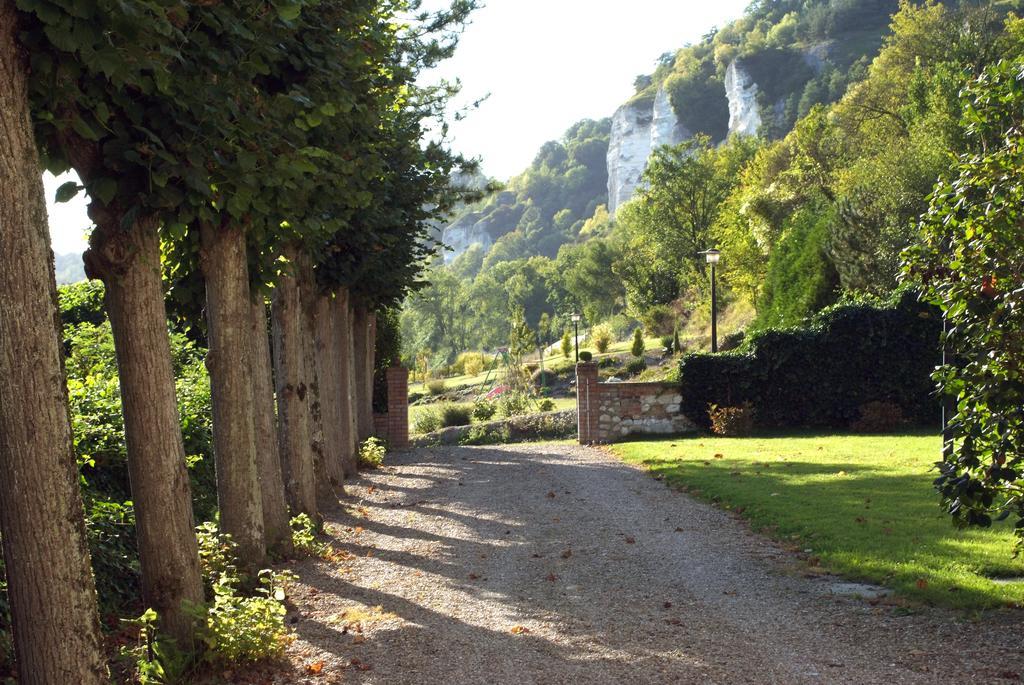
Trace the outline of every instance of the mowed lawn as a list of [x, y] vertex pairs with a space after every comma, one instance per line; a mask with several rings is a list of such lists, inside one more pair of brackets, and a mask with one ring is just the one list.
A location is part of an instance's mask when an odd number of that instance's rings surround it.
[[756, 529], [808, 552], [811, 564], [852, 579], [882, 584], [913, 600], [966, 609], [1024, 605], [1024, 582], [995, 583], [993, 579], [1024, 578], [1024, 560], [1013, 558], [1015, 540], [1009, 522], [987, 529], [957, 529], [942, 509], [931, 483], [936, 475], [932, 465], [939, 459], [940, 439], [934, 435], [869, 436], [793, 434], [742, 438], [701, 437], [624, 443], [613, 448], [625, 461], [645, 466], [668, 483], [742, 514]]

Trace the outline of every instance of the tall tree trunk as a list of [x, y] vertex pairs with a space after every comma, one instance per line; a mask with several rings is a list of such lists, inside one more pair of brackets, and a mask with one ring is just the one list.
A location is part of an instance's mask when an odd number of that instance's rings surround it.
[[372, 373], [372, 361], [373, 351], [371, 346], [370, 313], [363, 305], [355, 305], [353, 309], [353, 342], [355, 362], [355, 389], [354, 393], [358, 442], [361, 443], [373, 434], [372, 393], [373, 384]]
[[319, 521], [311, 446], [309, 395], [304, 353], [302, 311], [296, 268], [297, 246], [288, 246], [283, 253], [293, 270], [280, 278], [272, 298], [272, 325], [274, 345], [274, 363], [279, 422], [279, 446], [286, 491], [293, 513], [307, 513], [314, 522]]
[[106, 305], [113, 334], [118, 366], [130, 480], [136, 516], [144, 602], [159, 613], [162, 628], [182, 646], [190, 648], [194, 622], [185, 605], [204, 601], [189, 484], [176, 397], [161, 273], [159, 243], [154, 220], [136, 222], [127, 230], [121, 229], [119, 217], [94, 229], [85, 257], [86, 271], [91, 278], [101, 277], [106, 287]]
[[324, 507], [333, 507], [338, 502], [327, 467], [322, 406], [316, 356], [316, 324], [318, 292], [312, 261], [308, 255], [304, 253], [298, 257], [298, 280], [303, 312], [302, 320], [303, 330], [303, 350], [309, 384], [310, 437], [317, 497]]
[[346, 478], [357, 474], [357, 434], [354, 397], [355, 362], [353, 340], [352, 315], [348, 290], [343, 288], [338, 290], [332, 304], [335, 333], [335, 354], [338, 361], [339, 381], [339, 391], [337, 396], [339, 401], [338, 414], [339, 429], [341, 433], [340, 443], [342, 467]]
[[252, 381], [253, 408], [257, 466], [259, 474], [264, 523], [265, 542], [267, 549], [275, 555], [284, 556], [291, 552], [292, 543], [279, 448], [266, 307], [262, 296], [256, 295], [250, 303], [249, 368]]
[[13, 1], [0, 0], [0, 83], [6, 84], [0, 90], [0, 519], [19, 682], [28, 685], [59, 683], [99, 684], [107, 680], [77, 472], [72, 446], [62, 354], [59, 341], [53, 258], [50, 247], [41, 171], [27, 107], [26, 62], [15, 43], [16, 17]]
[[200, 262], [206, 285], [207, 316], [209, 347], [206, 363], [210, 376], [217, 486], [221, 530], [230, 535], [236, 544], [240, 564], [248, 573], [256, 573], [262, 566], [266, 557], [262, 504], [255, 452], [252, 379], [249, 367], [249, 337], [251, 333], [251, 311], [245, 235], [239, 226], [217, 227], [204, 222], [200, 227]]
[[341, 487], [344, 479], [342, 455], [343, 427], [341, 421], [340, 361], [337, 346], [338, 337], [335, 329], [334, 298], [327, 294], [321, 294], [317, 299], [314, 319], [315, 331], [315, 359], [317, 364], [318, 386], [323, 421], [325, 466], [327, 475], [334, 487]]

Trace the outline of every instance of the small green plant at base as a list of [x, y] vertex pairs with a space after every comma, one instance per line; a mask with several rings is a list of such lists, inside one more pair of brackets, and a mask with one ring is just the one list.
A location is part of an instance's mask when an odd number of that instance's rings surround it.
[[260, 572], [260, 586], [255, 597], [246, 597], [239, 594], [236, 580], [225, 575], [214, 586], [214, 601], [205, 612], [205, 624], [200, 627], [197, 635], [204, 645], [204, 660], [212, 664], [227, 666], [281, 658], [292, 638], [285, 625], [285, 584], [292, 577], [266, 570]]
[[637, 358], [642, 358], [645, 351], [645, 343], [643, 337], [643, 332], [641, 328], [634, 329], [631, 351], [632, 355]]
[[479, 421], [487, 421], [491, 419], [496, 412], [497, 408], [494, 403], [484, 399], [475, 401], [472, 410], [472, 414], [473, 418]]
[[446, 384], [444, 379], [434, 379], [426, 383], [427, 390], [431, 396], [438, 396], [443, 394], [446, 389]]
[[573, 345], [572, 336], [568, 330], [566, 330], [561, 339], [560, 348], [564, 358], [568, 359], [573, 349]]
[[382, 465], [386, 455], [387, 449], [384, 441], [378, 438], [370, 437], [360, 445], [358, 457], [358, 466], [361, 468], [373, 469], [378, 468]]
[[293, 548], [296, 554], [321, 558], [328, 554], [330, 549], [329, 545], [319, 540], [317, 527], [307, 513], [301, 513], [291, 519], [290, 524], [292, 535]]
[[200, 561], [201, 573], [208, 591], [208, 599], [212, 598], [212, 585], [219, 578], [226, 576], [234, 576], [237, 572], [235, 565], [235, 560], [237, 556], [237, 545], [228, 534], [220, 533], [216, 522], [208, 521], [197, 526], [196, 530]]
[[596, 350], [600, 353], [606, 353], [613, 341], [613, 333], [610, 327], [605, 324], [601, 324], [594, 327], [592, 333], [592, 339]]
[[545, 398], [540, 401], [538, 407], [541, 412], [549, 412], [555, 409], [555, 405], [554, 401], [550, 398]]

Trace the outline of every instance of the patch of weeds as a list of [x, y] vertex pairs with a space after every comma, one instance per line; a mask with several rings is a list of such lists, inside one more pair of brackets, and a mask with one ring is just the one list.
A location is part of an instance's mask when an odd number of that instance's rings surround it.
[[369, 437], [360, 447], [358, 457], [358, 468], [371, 469], [379, 468], [383, 463], [387, 450], [386, 444], [383, 440], [373, 437]]

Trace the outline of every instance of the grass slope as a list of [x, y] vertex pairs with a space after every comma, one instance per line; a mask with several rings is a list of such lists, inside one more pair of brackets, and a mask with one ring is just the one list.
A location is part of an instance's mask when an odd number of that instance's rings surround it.
[[939, 605], [967, 609], [1024, 605], [1024, 582], [996, 583], [991, 579], [1024, 576], [1024, 562], [1013, 558], [1014, 538], [1009, 524], [987, 529], [957, 530], [940, 507], [931, 483], [941, 442], [933, 435], [868, 436], [793, 434], [743, 438], [700, 437], [619, 444], [613, 448], [625, 461], [642, 465], [674, 485], [740, 513], [758, 530], [810, 552], [813, 565], [816, 557], [823, 568], [851, 578], [882, 584], [909, 598]]

